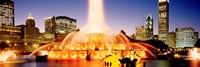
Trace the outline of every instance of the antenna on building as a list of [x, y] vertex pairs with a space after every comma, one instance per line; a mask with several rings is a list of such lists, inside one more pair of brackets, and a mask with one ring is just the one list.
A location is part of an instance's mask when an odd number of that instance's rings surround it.
[[30, 12], [29, 15], [27, 18], [28, 19], [33, 19], [32, 14]]

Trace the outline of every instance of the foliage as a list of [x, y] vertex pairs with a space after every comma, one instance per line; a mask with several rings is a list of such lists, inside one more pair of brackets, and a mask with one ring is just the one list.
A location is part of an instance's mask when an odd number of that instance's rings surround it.
[[200, 39], [198, 39], [194, 46], [200, 48]]
[[168, 49], [168, 45], [167, 45], [163, 42], [159, 40], [153, 40], [155, 39], [151, 40], [149, 40], [145, 42], [153, 46], [158, 49], [158, 48], [162, 50], [164, 49]]
[[7, 43], [3, 42], [1, 42], [0, 45], [0, 50], [2, 50], [9, 47], [9, 45]]

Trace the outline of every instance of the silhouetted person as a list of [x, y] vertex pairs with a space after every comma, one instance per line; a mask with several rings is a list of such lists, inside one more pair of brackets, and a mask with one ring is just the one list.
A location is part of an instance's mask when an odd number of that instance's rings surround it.
[[109, 66], [109, 62], [106, 62], [107, 66]]
[[86, 55], [86, 60], [90, 60], [90, 53], [88, 53], [87, 57]]
[[146, 67], [146, 62], [144, 62], [143, 65], [143, 67]]
[[135, 63], [136, 62], [132, 61], [131, 60], [130, 67], [135, 67]]
[[133, 59], [133, 61], [131, 61], [130, 66], [131, 67], [136, 67], [136, 65], [137, 59]]
[[130, 67], [131, 60], [129, 59], [131, 58], [124, 58], [123, 61], [126, 65], [126, 67]]
[[120, 67], [124, 67], [125, 62], [124, 61], [123, 59], [118, 59], [120, 62], [122, 66]]

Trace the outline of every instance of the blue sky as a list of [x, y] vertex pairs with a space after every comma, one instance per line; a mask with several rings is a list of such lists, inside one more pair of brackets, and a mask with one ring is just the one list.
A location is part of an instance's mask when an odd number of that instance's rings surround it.
[[[15, 25], [25, 24], [26, 19], [29, 13], [31, 13], [34, 18], [36, 22], [36, 26], [40, 29], [41, 32], [44, 32], [44, 20], [46, 17], [53, 16], [67, 16], [72, 18], [77, 19], [77, 26], [79, 27], [83, 27], [87, 22], [87, 9], [88, 3], [87, 5], [87, 0], [14, 0], [15, 6]], [[116, 34], [122, 29], [126, 31], [128, 35], [135, 33], [135, 27], [138, 26], [142, 25], [145, 21], [146, 16], [150, 13], [152, 14], [154, 21], [154, 34], [157, 34], [158, 18], [158, 0], [104, 0], [105, 15], [106, 19], [106, 23], [111, 29], [114, 34]], [[169, 31], [175, 31], [175, 28], [182, 27], [193, 27], [196, 31], [200, 32], [200, 0], [170, 0], [169, 5]]]

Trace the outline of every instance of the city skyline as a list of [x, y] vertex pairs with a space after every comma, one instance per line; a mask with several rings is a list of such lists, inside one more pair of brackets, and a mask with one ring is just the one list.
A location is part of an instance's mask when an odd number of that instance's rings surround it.
[[[43, 1], [35, 0], [14, 0], [15, 6], [15, 25], [24, 24], [25, 24], [26, 17], [27, 19], [29, 13], [32, 13], [34, 19], [36, 23], [36, 27], [38, 27], [42, 33], [43, 31], [44, 33], [44, 20], [46, 17], [53, 16], [66, 16], [77, 19], [77, 26], [79, 27], [83, 27], [87, 22], [87, 12], [88, 14], [87, 7], [87, 0], [61, 0], [57, 1], [49, 0], [41, 0]], [[151, 13], [153, 17], [154, 21], [154, 34], [158, 34], [158, 0], [150, 0], [152, 1], [146, 0], [104, 0], [105, 2], [105, 7], [104, 5], [106, 23], [111, 29], [113, 33], [113, 34], [117, 34], [121, 29], [125, 30], [125, 31], [128, 35], [135, 34], [135, 30], [136, 26], [139, 26], [145, 24], [145, 19], [149, 13]], [[173, 31], [177, 28], [182, 27], [193, 27], [196, 31], [200, 32], [200, 27], [198, 27], [200, 19], [200, 10], [197, 8], [200, 6], [200, 2], [197, 0], [192, 0], [194, 1], [188, 0], [170, 0], [169, 5], [169, 32]]]

